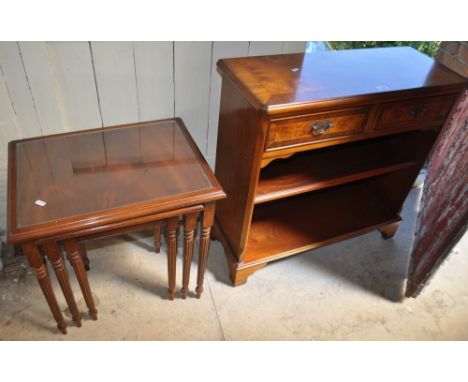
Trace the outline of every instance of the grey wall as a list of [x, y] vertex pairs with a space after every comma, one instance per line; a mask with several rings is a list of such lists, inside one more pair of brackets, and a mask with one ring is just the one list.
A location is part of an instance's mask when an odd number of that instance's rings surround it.
[[220, 58], [255, 55], [301, 52], [305, 50], [306, 42], [253, 42], [0, 42], [0, 231], [6, 227], [6, 196], [7, 142], [15, 139], [118, 124], [177, 116], [183, 118], [192, 135], [212, 167], [215, 157], [221, 80], [216, 70], [216, 61]]

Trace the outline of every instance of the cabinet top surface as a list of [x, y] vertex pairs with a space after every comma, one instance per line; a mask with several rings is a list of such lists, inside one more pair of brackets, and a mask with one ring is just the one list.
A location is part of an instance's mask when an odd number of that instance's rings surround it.
[[390, 48], [358, 49], [304, 54], [290, 54], [224, 59], [218, 62], [219, 69], [226, 74], [254, 99], [257, 106], [267, 110], [286, 105], [295, 104], [310, 103], [338, 98], [346, 98], [381, 93], [387, 93], [413, 89], [455, 86], [466, 86], [467, 80], [425, 55], [409, 47], [396, 47]]
[[125, 214], [134, 215], [141, 209], [140, 215], [183, 207], [189, 204], [201, 203], [221, 198], [223, 193], [219, 185], [180, 119], [170, 119], [48, 136], [10, 142], [9, 177], [9, 234], [17, 230], [33, 228], [38, 225], [58, 226], [66, 222], [78, 222], [87, 217], [95, 221], [119, 212], [120, 220], [125, 219]]

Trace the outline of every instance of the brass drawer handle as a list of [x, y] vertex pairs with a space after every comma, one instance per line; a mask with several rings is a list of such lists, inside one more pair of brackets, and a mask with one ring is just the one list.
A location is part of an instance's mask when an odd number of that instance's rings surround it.
[[320, 121], [318, 122], [314, 122], [311, 126], [311, 130], [313, 135], [320, 135], [324, 133], [332, 127], [333, 127], [333, 122], [331, 121]]
[[414, 118], [423, 116], [426, 112], [427, 111], [427, 107], [423, 105], [421, 106], [417, 106], [409, 110], [409, 114]]

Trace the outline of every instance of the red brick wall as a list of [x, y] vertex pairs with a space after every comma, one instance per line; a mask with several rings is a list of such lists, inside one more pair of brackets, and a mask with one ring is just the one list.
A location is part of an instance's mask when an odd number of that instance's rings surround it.
[[460, 74], [466, 78], [468, 78], [468, 42], [464, 41], [447, 41], [441, 43], [440, 47], [436, 55], [436, 60], [438, 61], [452, 70]]

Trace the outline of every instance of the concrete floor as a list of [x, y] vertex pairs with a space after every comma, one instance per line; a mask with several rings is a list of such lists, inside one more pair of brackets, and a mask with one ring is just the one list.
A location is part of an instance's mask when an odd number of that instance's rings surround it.
[[[402, 214], [404, 219], [394, 239], [385, 241], [375, 232], [327, 247], [273, 263], [254, 274], [244, 286], [233, 288], [228, 281], [227, 267], [220, 242], [213, 242], [211, 247], [204, 294], [200, 300], [194, 299], [169, 301], [166, 297], [166, 268], [165, 253], [157, 254], [151, 251], [152, 240], [149, 233], [102, 240], [87, 244], [91, 267], [89, 278], [96, 299], [99, 316], [98, 322], [87, 319], [85, 304], [73, 276], [73, 289], [84, 318], [82, 328], [73, 327], [68, 309], [63, 309], [69, 326], [68, 335], [59, 334], [33, 274], [29, 269], [0, 276], [0, 339], [10, 340], [287, 340], [433, 340], [468, 339], [468, 239], [466, 235], [417, 299], [402, 299], [402, 293], [421, 189], [414, 188], [408, 197]], [[195, 289], [195, 263], [192, 269], [191, 291]], [[178, 283], [181, 279], [181, 257], [179, 252], [178, 267]], [[66, 305], [61, 293], [57, 293], [61, 307]], [[53, 275], [55, 291], [59, 291]]]

